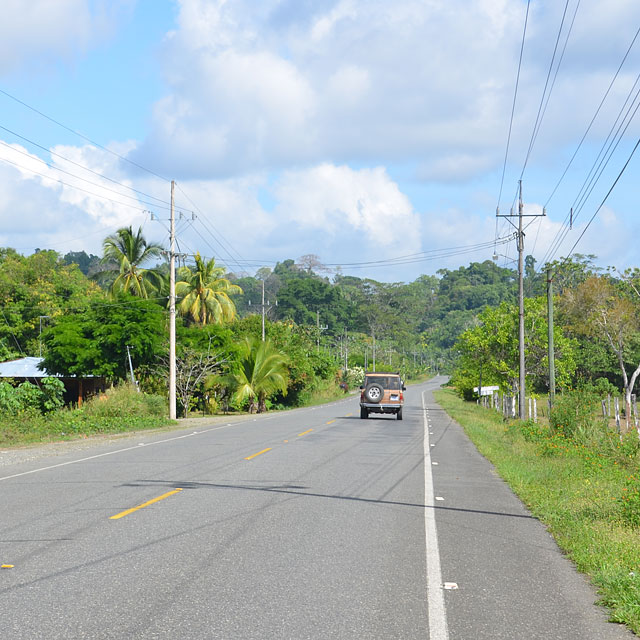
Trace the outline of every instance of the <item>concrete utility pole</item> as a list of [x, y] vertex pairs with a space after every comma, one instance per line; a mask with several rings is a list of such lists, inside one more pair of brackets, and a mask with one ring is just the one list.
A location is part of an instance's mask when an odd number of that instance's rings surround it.
[[132, 385], [135, 387], [139, 394], [140, 390], [140, 389], [136, 382], [134, 375], [131, 358], [129, 345], [126, 345], [128, 360], [129, 367], [131, 380]]
[[262, 319], [262, 342], [265, 342], [265, 289], [264, 278], [262, 281], [262, 302], [261, 306], [262, 314], [261, 313]]
[[553, 307], [553, 282], [551, 269], [547, 269], [547, 290], [548, 312], [548, 352], [549, 374], [549, 400], [551, 405], [553, 405], [555, 396], [555, 369], [554, 346], [554, 339], [553, 330], [554, 326]]
[[328, 325], [320, 325], [319, 310], [316, 310], [316, 330], [317, 336], [316, 340], [317, 344], [317, 353], [321, 352], [320, 351], [320, 336], [322, 332], [328, 329]]
[[519, 198], [518, 209], [519, 213], [518, 218], [519, 222], [518, 231], [518, 263], [519, 285], [519, 417], [521, 420], [525, 419], [525, 402], [526, 398], [525, 381], [526, 376], [525, 365], [524, 326], [524, 287], [523, 283], [524, 275], [524, 243], [523, 220], [522, 182], [520, 179], [519, 184]]
[[176, 420], [176, 313], [175, 304], [176, 300], [175, 289], [175, 222], [174, 199], [174, 189], [175, 183], [172, 179], [171, 184], [170, 235], [170, 282], [169, 305], [169, 395], [169, 416], [171, 420]]
[[524, 335], [524, 288], [523, 284], [524, 278], [524, 244], [523, 217], [535, 217], [546, 216], [546, 211], [544, 208], [542, 214], [529, 214], [525, 215], [523, 212], [522, 187], [522, 181], [519, 180], [518, 224], [517, 228], [509, 218], [515, 217], [512, 210], [509, 215], [501, 215], [497, 209], [496, 216], [506, 218], [517, 230], [516, 236], [518, 243], [518, 268], [519, 290], [519, 329], [518, 334], [519, 338], [519, 387], [518, 394], [519, 398], [518, 407], [518, 417], [522, 420], [526, 419], [526, 410], [525, 403], [526, 390], [525, 383], [526, 379], [525, 358]]

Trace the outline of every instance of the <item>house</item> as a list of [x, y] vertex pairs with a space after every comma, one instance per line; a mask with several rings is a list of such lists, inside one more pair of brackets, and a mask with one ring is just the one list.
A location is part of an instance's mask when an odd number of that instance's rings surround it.
[[40, 379], [47, 377], [54, 377], [60, 379], [65, 387], [65, 403], [77, 403], [79, 407], [85, 399], [105, 389], [105, 378], [96, 376], [79, 377], [54, 374], [49, 374], [41, 368], [43, 359], [38, 357], [25, 357], [20, 359], [0, 363], [0, 378], [10, 378], [19, 383], [26, 381], [37, 384]]

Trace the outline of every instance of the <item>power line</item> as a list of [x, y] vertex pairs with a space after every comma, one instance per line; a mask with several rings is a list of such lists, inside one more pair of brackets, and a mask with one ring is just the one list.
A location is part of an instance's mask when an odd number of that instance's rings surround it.
[[607, 193], [599, 206], [596, 210], [580, 235], [570, 250], [568, 255], [570, 256], [580, 241], [595, 218], [606, 202], [609, 196], [622, 176], [634, 155], [640, 144], [640, 137], [636, 143], [627, 160]]
[[527, 0], [527, 4], [524, 23], [517, 73], [513, 99], [506, 148], [500, 185], [497, 206], [499, 208], [501, 199], [506, 169], [508, 154], [510, 143], [511, 135], [519, 83], [522, 60], [526, 34], [530, 4], [530, 0]]
[[[640, 96], [640, 88], [637, 92], [612, 138], [613, 131], [621, 117], [634, 89], [640, 80], [639, 74], [602, 146], [574, 202], [574, 207], [580, 202], [578, 210], [571, 217], [573, 222], [581, 212], [596, 185], [636, 114], [640, 106], [639, 101], [632, 114], [631, 110]], [[561, 228], [556, 235], [545, 255], [544, 262], [551, 260], [556, 253], [572, 227], [566, 223], [571, 214], [567, 214]]]
[[39, 110], [2, 89], [0, 89], [0, 93], [11, 99], [57, 125], [83, 139], [93, 145], [107, 152], [123, 161], [144, 171], [166, 182], [170, 182], [169, 179], [139, 164], [96, 142], [79, 132], [71, 128]]
[[636, 32], [612, 79], [599, 104], [586, 130], [557, 183], [543, 206], [547, 207], [567, 173], [593, 125], [621, 70], [640, 32], [640, 27]]
[[[57, 157], [81, 169], [97, 176], [103, 179], [149, 198], [166, 206], [164, 208], [170, 207], [170, 203], [155, 196], [137, 190], [129, 186], [90, 168], [85, 166], [49, 149], [42, 145], [4, 126], [0, 125], [1, 129], [22, 140], [48, 153], [52, 156]], [[73, 176], [81, 179], [79, 176]], [[153, 206], [159, 206], [154, 203]]]
[[[520, 176], [520, 180], [522, 180], [532, 150], [544, 117], [545, 106], [543, 112], [543, 106], [546, 95], [547, 97], [547, 105], [555, 82], [555, 77], [547, 96], [547, 88], [549, 84], [549, 80], [552, 72], [557, 50], [564, 24], [569, 3], [569, 0], [566, 0], [565, 7], [556, 39], [552, 56], [538, 110], [528, 149]], [[562, 57], [558, 64], [558, 70], [562, 59]], [[569, 30], [567, 41], [570, 34]], [[571, 27], [574, 25], [572, 21]]]

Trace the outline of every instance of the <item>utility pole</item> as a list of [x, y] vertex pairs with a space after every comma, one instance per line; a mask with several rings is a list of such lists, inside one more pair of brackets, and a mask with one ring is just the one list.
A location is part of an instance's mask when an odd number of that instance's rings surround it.
[[523, 221], [522, 182], [520, 179], [519, 184], [518, 222], [519, 220], [518, 235], [518, 265], [519, 287], [519, 417], [522, 421], [525, 417], [525, 401], [526, 397], [525, 386], [526, 373], [525, 366], [524, 327], [524, 244]]
[[316, 338], [317, 346], [317, 353], [321, 352], [320, 351], [320, 336], [321, 332], [326, 330], [328, 329], [328, 325], [320, 325], [319, 314], [319, 310], [317, 310], [316, 313], [316, 322], [317, 340]]
[[132, 385], [135, 387], [139, 394], [140, 390], [140, 389], [136, 382], [134, 375], [131, 358], [129, 345], [126, 345], [128, 360], [129, 367], [131, 380]]
[[262, 342], [265, 342], [265, 288], [264, 279], [262, 279], [262, 303], [261, 307], [262, 313]]
[[553, 330], [554, 326], [553, 307], [553, 281], [550, 267], [547, 271], [547, 291], [548, 313], [548, 352], [549, 374], [549, 402], [553, 406], [555, 395], [555, 370], [554, 347], [554, 339]]
[[501, 215], [497, 209], [496, 216], [506, 218], [517, 230], [518, 252], [519, 310], [519, 328], [518, 332], [519, 350], [519, 390], [518, 415], [521, 420], [525, 420], [526, 414], [525, 400], [526, 392], [525, 384], [526, 378], [524, 336], [524, 244], [523, 217], [535, 217], [546, 216], [546, 211], [543, 207], [543, 214], [529, 214], [525, 215], [523, 212], [522, 187], [522, 181], [519, 179], [518, 222], [517, 228], [509, 218], [515, 217], [512, 210], [509, 215]]
[[41, 339], [42, 327], [42, 320], [50, 318], [50, 316], [46, 315], [40, 315], [39, 318], [40, 329], [39, 334], [39, 357], [42, 357], [42, 343]]
[[175, 183], [172, 179], [171, 184], [170, 235], [170, 281], [169, 304], [169, 394], [169, 416], [171, 420], [176, 420], [176, 313], [175, 304], [176, 300], [175, 289], [175, 222], [174, 199], [174, 189]]

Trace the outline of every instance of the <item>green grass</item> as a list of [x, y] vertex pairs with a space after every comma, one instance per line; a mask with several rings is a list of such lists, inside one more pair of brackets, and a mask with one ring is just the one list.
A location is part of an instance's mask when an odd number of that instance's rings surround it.
[[621, 443], [618, 438], [605, 438], [597, 443], [585, 443], [570, 439], [528, 422], [504, 422], [498, 413], [463, 401], [450, 390], [436, 391], [436, 399], [450, 416], [460, 424], [482, 454], [493, 463], [500, 474], [535, 516], [545, 523], [559, 545], [574, 562], [578, 570], [588, 575], [600, 594], [600, 603], [609, 608], [611, 621], [625, 624], [636, 633], [640, 633], [640, 491], [637, 434]]
[[19, 413], [15, 415], [0, 415], [0, 446], [15, 446], [80, 438], [99, 434], [118, 433], [163, 427], [175, 423], [166, 417], [167, 409], [163, 398], [139, 393], [129, 387], [120, 387], [109, 391], [105, 394], [89, 401], [81, 408], [66, 408], [42, 415], [36, 411]]

